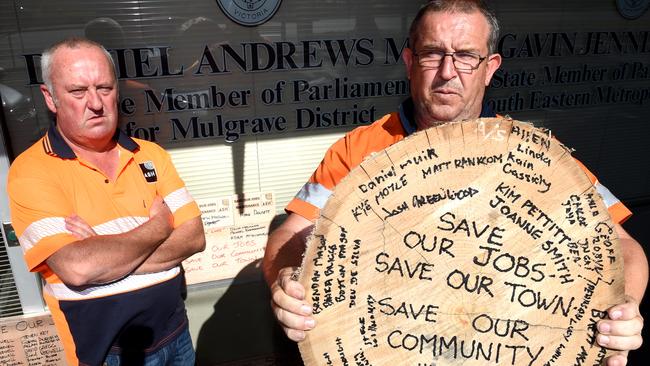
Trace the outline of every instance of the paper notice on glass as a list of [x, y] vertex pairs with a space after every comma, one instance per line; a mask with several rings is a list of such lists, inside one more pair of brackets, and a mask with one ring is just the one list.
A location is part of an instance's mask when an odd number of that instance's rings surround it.
[[202, 211], [206, 241], [206, 249], [202, 252], [194, 255], [183, 262], [187, 284], [193, 284], [231, 278], [235, 277], [242, 269], [251, 263], [263, 257], [269, 230], [269, 225], [275, 214], [275, 205], [273, 193], [256, 193], [238, 197], [234, 196], [221, 198], [197, 200]]
[[203, 199], [197, 199], [196, 201], [200, 208], [203, 225], [205, 230], [230, 226], [234, 225], [233, 206], [233, 196], [212, 199], [214, 198]]
[[245, 195], [233, 196], [234, 210], [234, 225], [244, 225], [252, 223], [269, 222], [272, 220], [275, 215], [275, 205], [273, 193], [246, 193]]
[[62, 345], [56, 330], [52, 319], [49, 313], [45, 314], [33, 316], [19, 316], [2, 319], [0, 323], [0, 365], [24, 365], [37, 366], [41, 365], [56, 366], [63, 366], [67, 365], [64, 354]]

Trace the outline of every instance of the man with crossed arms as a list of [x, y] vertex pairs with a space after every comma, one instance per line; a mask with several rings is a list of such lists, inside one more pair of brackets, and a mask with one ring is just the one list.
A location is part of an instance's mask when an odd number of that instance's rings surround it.
[[195, 356], [188, 330], [188, 322], [182, 296], [184, 285], [180, 262], [205, 247], [205, 239], [199, 210], [176, 171], [168, 154], [154, 143], [129, 137], [117, 128], [118, 116], [117, 102], [118, 88], [114, 65], [110, 55], [101, 45], [86, 39], [72, 38], [58, 42], [43, 53], [41, 63], [44, 85], [40, 86], [48, 108], [57, 117], [45, 136], [19, 156], [10, 167], [8, 186], [12, 221], [29, 269], [40, 273], [46, 282], [42, 292], [51, 312], [69, 365], [193, 365]]

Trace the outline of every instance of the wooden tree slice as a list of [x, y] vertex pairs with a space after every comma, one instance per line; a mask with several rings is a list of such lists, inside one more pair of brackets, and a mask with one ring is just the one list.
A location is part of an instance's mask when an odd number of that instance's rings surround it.
[[366, 159], [339, 184], [320, 215], [308, 244], [299, 280], [307, 290], [306, 299], [312, 303], [317, 325], [299, 345], [305, 365], [574, 365], [595, 365], [609, 354], [594, 343], [595, 323], [605, 316], [604, 310], [624, 300], [623, 265], [614, 227], [602, 199], [568, 150], [547, 133], [523, 122], [503, 119], [481, 119], [473, 121], [447, 124], [420, 132]]

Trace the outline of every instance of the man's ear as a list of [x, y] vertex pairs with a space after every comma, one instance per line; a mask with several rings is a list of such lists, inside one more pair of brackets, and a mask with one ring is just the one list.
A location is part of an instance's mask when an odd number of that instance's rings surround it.
[[405, 48], [402, 54], [402, 58], [405, 64], [406, 68], [407, 77], [410, 81], [411, 77], [411, 74], [414, 60], [414, 56], [412, 50], [409, 48]]
[[487, 63], [486, 77], [485, 82], [485, 86], [489, 86], [491, 79], [493, 75], [500, 66], [502, 61], [502, 58], [500, 54], [492, 54], [488, 56]]
[[40, 84], [40, 89], [44, 97], [46, 105], [51, 112], [56, 114], [57, 110], [56, 105], [53, 94], [47, 87], [45, 84]]

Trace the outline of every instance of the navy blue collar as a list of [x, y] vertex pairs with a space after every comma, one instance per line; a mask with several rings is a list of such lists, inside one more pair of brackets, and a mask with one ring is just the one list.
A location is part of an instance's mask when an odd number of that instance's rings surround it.
[[[417, 127], [414, 114], [414, 106], [413, 101], [411, 97], [409, 97], [400, 104], [399, 109], [399, 114], [400, 120], [405, 131], [407, 136], [417, 131]], [[483, 118], [486, 117], [496, 117], [495, 112], [485, 103], [483, 103], [481, 112], [479, 117]]]
[[[73, 159], [78, 158], [71, 148], [59, 133], [54, 122], [52, 122], [47, 133], [47, 138], [51, 147], [51, 152], [45, 147], [47, 153], [53, 153], [59, 157], [65, 159]], [[113, 139], [124, 148], [132, 152], [138, 149], [139, 145], [131, 138], [119, 129], [116, 129]]]

